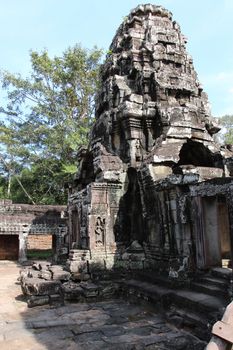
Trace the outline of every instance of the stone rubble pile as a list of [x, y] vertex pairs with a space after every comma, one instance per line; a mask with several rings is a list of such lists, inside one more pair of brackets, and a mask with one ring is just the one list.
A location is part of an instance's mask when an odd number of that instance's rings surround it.
[[109, 280], [93, 283], [90, 279], [91, 275], [87, 273], [83, 274], [79, 273], [73, 274], [65, 270], [65, 267], [58, 265], [53, 265], [48, 262], [34, 262], [32, 265], [21, 270], [19, 280], [20, 281], [23, 294], [27, 296], [28, 307], [41, 306], [39, 305], [62, 306], [65, 301], [76, 302], [80, 302], [100, 300], [113, 297], [119, 288], [119, 284], [117, 282], [113, 282]]

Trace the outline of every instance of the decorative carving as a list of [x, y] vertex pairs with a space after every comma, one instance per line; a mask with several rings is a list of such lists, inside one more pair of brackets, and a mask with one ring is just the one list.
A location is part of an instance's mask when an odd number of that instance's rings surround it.
[[142, 159], [142, 151], [141, 147], [140, 140], [137, 139], [135, 143], [135, 158], [136, 162], [140, 162]]
[[95, 238], [96, 246], [103, 246], [105, 242], [105, 218], [97, 217], [95, 228]]

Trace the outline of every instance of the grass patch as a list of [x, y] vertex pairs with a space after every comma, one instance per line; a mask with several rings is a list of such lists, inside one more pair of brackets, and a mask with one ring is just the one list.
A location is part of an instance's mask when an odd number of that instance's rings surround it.
[[30, 259], [38, 259], [38, 260], [42, 259], [45, 260], [43, 259], [51, 258], [53, 255], [53, 250], [51, 249], [47, 250], [28, 250], [27, 253], [27, 258]]

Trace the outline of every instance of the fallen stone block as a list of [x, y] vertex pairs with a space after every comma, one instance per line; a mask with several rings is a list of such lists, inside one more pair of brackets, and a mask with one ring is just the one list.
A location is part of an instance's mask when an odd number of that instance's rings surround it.
[[57, 266], [51, 266], [49, 267], [49, 271], [50, 271], [52, 275], [52, 279], [54, 280], [67, 281], [69, 280], [71, 276], [70, 272], [64, 270], [62, 266], [55, 265]]
[[49, 297], [47, 296], [36, 296], [32, 295], [34, 296], [30, 296], [27, 301], [28, 307], [33, 307], [49, 304]]
[[39, 271], [40, 270], [39, 263], [35, 262], [32, 264], [32, 269]]
[[56, 271], [52, 272], [52, 279], [55, 280], [64, 281], [68, 281], [70, 279], [71, 275], [69, 272], [65, 271]]
[[37, 278], [39, 276], [40, 272], [38, 270], [34, 270], [30, 268], [26, 268], [20, 271], [20, 275], [18, 279], [18, 280], [22, 281], [26, 278], [34, 278], [32, 277]]
[[48, 268], [49, 265], [50, 267], [51, 263], [47, 261], [34, 261], [32, 265], [32, 269], [39, 271], [42, 270], [47, 270]]
[[119, 285], [115, 283], [101, 283], [99, 291], [99, 295], [105, 298], [112, 297], [113, 297], [116, 292], [118, 291], [119, 287]]
[[52, 280], [48, 281], [37, 278], [25, 278], [21, 286], [22, 288], [23, 293], [27, 295], [50, 295], [59, 293], [61, 286], [61, 282], [59, 281], [54, 281]]
[[77, 273], [73, 273], [71, 276], [71, 279], [74, 281], [88, 281], [90, 278], [90, 274], [86, 273], [85, 273], [75, 272]]
[[39, 263], [39, 269], [42, 270], [47, 270], [50, 265], [51, 267], [51, 263], [47, 261], [42, 261], [40, 262]]
[[52, 278], [52, 273], [50, 271], [46, 270], [42, 270], [38, 273], [38, 277], [46, 280], [51, 280]]
[[96, 285], [92, 283], [85, 282], [81, 282], [80, 285], [81, 286], [83, 290], [83, 294], [86, 298], [91, 297], [95, 297], [99, 295], [99, 287]]
[[79, 284], [69, 281], [71, 282], [67, 282], [62, 285], [61, 289], [62, 295], [63, 293], [64, 300], [77, 301], [79, 301], [81, 298], [83, 294], [83, 289]]
[[49, 303], [50, 305], [58, 307], [59, 306], [63, 306], [64, 304], [64, 300], [61, 294], [51, 294], [53, 295], [49, 295]]

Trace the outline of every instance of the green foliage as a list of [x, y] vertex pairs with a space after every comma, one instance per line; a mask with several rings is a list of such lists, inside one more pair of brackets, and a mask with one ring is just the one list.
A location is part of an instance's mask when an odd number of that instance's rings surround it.
[[64, 183], [76, 169], [76, 152], [79, 146], [87, 144], [88, 140], [88, 133], [94, 120], [94, 99], [98, 81], [99, 64], [103, 52], [96, 48], [90, 51], [82, 48], [79, 44], [75, 46], [66, 50], [61, 57], [50, 58], [47, 49], [40, 53], [34, 51], [30, 52], [32, 71], [30, 77], [24, 78], [20, 75], [7, 72], [2, 72], [1, 80], [3, 89], [7, 90], [7, 105], [0, 107], [0, 112], [4, 117], [0, 124], [0, 172], [12, 183], [8, 187], [8, 195], [15, 201], [53, 204], [54, 203], [65, 203]]
[[4, 199], [7, 198], [7, 181], [4, 176], [0, 176], [0, 198]]
[[43, 260], [52, 258], [53, 254], [53, 250], [51, 249], [49, 250], [27, 250], [27, 258], [30, 259]]
[[106, 55], [111, 56], [113, 53], [114, 52], [110, 49], [106, 51]]
[[222, 125], [223, 125], [226, 132], [224, 134], [224, 142], [227, 144], [233, 144], [233, 115], [224, 115], [224, 116], [220, 118], [220, 121]]
[[63, 175], [62, 170], [62, 163], [56, 160], [57, 159], [41, 159], [34, 163], [30, 168], [26, 168], [22, 170], [18, 178], [26, 191], [22, 191], [22, 188], [18, 184], [18, 182], [14, 176], [12, 180], [11, 191], [11, 198], [14, 202], [23, 203], [28, 203], [29, 199], [26, 193], [30, 193], [30, 195], [35, 203], [46, 204], [62, 204], [67, 202], [67, 195], [65, 189], [65, 182], [70, 181], [70, 174]]

